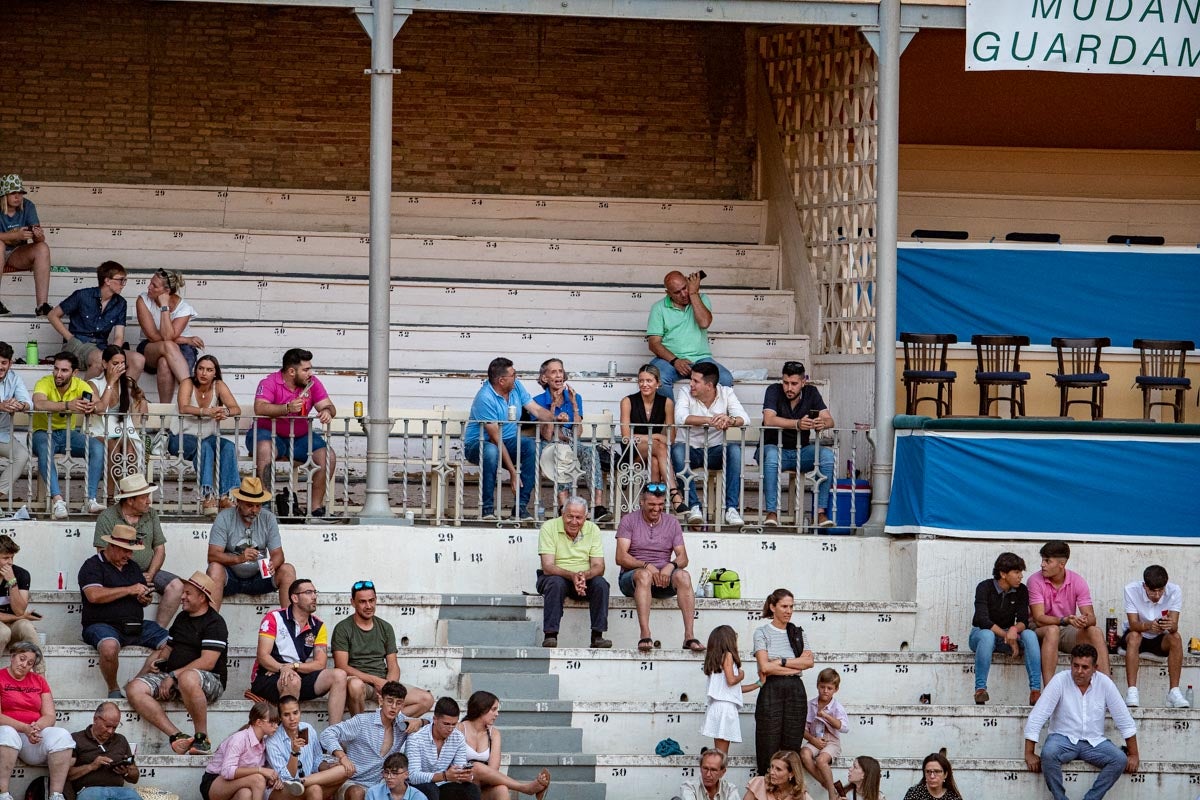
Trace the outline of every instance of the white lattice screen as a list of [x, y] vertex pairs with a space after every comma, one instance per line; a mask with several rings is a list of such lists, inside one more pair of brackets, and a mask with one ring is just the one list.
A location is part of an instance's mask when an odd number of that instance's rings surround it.
[[877, 126], [877, 60], [872, 48], [854, 27], [820, 26], [775, 32], [761, 38], [759, 50], [790, 175], [799, 218], [803, 227], [821, 303], [821, 332], [815, 351], [826, 353], [872, 353], [874, 344], [874, 311]]

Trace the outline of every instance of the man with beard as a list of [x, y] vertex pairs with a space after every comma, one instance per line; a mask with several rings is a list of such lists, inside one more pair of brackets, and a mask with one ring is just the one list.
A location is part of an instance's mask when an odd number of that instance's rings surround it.
[[[273, 462], [277, 459], [288, 459], [299, 464], [305, 463], [311, 454], [312, 462], [320, 468], [312, 478], [311, 517], [320, 518], [326, 515], [324, 501], [328, 476], [334, 472], [337, 460], [321, 434], [310, 428], [309, 415], [314, 409], [322, 425], [329, 425], [336, 415], [336, 409], [325, 388], [313, 373], [311, 352], [293, 347], [283, 354], [281, 370], [266, 377], [259, 382], [255, 396], [254, 413], [257, 418], [256, 426], [246, 433], [247, 450], [255, 455], [256, 470], [265, 487], [273, 486]], [[284, 488], [278, 499], [285, 511], [290, 511], [290, 491]]]
[[[24, 197], [27, 193], [18, 174], [9, 174], [0, 179], [0, 240], [3, 244], [3, 272], [32, 271], [34, 278], [37, 316], [46, 316], [51, 310], [48, 300], [49, 279], [51, 262], [50, 253], [35, 205]], [[0, 315], [8, 315], [9, 309], [0, 302]]]
[[34, 388], [33, 401], [34, 414], [32, 423], [33, 435], [32, 441], [38, 464], [39, 474], [52, 503], [53, 519], [67, 519], [68, 510], [60, 488], [54, 455], [68, 452], [75, 457], [87, 456], [87, 498], [82, 509], [84, 513], [98, 514], [106, 509], [96, 501], [98, 485], [104, 469], [105, 449], [101, 441], [76, 428], [76, 423], [96, 409], [90, 385], [78, 377], [79, 361], [75, 354], [64, 350], [54, 356], [53, 373], [39, 379]]

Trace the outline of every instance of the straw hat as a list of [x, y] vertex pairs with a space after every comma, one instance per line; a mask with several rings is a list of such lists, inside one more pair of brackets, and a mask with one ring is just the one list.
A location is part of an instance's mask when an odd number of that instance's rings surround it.
[[147, 482], [145, 476], [140, 473], [132, 473], [119, 480], [117, 487], [117, 491], [114, 495], [114, 500], [120, 500], [151, 493], [158, 490], [158, 486]]
[[242, 479], [240, 487], [229, 492], [234, 499], [257, 504], [265, 504], [272, 500], [273, 494], [265, 490], [260, 479], [256, 476], [247, 476]]
[[143, 544], [137, 541], [137, 531], [133, 527], [121, 524], [116, 524], [110, 535], [102, 536], [101, 541], [133, 551], [140, 551], [145, 549]]
[[214, 601], [214, 594], [217, 588], [215, 582], [205, 573], [201, 571], [195, 571], [187, 581], [201, 591], [207, 598], [211, 605]]

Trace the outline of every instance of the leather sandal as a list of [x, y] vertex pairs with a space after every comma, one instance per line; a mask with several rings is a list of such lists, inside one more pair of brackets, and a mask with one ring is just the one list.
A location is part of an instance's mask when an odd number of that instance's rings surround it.
[[684, 641], [682, 647], [683, 650], [697, 653], [704, 652], [707, 648], [698, 639], [692, 638]]
[[652, 651], [654, 646], [652, 637], [640, 638], [637, 645], [638, 652], [647, 653]]

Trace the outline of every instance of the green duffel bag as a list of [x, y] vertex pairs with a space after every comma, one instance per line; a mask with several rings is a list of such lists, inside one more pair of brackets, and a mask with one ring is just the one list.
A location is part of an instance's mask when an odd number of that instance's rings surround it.
[[713, 584], [712, 596], [718, 599], [741, 599], [740, 576], [735, 572], [719, 567], [711, 572], [708, 580]]

